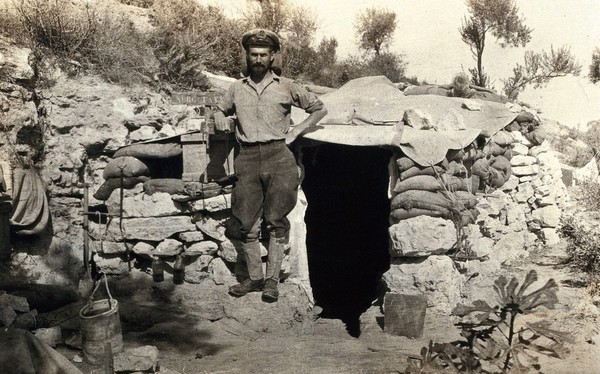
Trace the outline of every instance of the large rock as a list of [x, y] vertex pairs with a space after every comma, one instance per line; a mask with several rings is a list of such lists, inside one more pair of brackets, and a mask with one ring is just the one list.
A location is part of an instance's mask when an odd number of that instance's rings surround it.
[[229, 286], [236, 284], [237, 282], [235, 277], [226, 265], [222, 259], [216, 257], [209, 265], [209, 271], [212, 275], [213, 280], [218, 286], [223, 284]]
[[538, 221], [542, 228], [555, 228], [559, 226], [562, 213], [558, 206], [554, 205], [549, 205], [532, 211], [532, 218]]
[[191, 231], [189, 232], [184, 232], [179, 234], [179, 239], [185, 243], [191, 244], [205, 240], [204, 235], [201, 231]]
[[[151, 195], [143, 193], [132, 196], [124, 197], [123, 202], [123, 217], [128, 218], [151, 217], [158, 217], [171, 216], [181, 214], [182, 209], [180, 204], [172, 200], [170, 194], [163, 192], [157, 192]], [[120, 209], [120, 193], [113, 193], [106, 203], [108, 207], [109, 214], [119, 215]]]
[[433, 126], [433, 122], [430, 115], [424, 112], [419, 109], [414, 108], [410, 108], [405, 111], [403, 116], [403, 120], [406, 125], [412, 127], [416, 129], [423, 130], [431, 129]]
[[238, 255], [241, 254], [241, 244], [236, 241], [225, 240], [219, 244], [219, 248], [217, 254], [223, 259], [228, 262], [233, 263], [238, 261]]
[[509, 202], [509, 196], [505, 193], [499, 190], [496, 190], [480, 198], [478, 202], [477, 207], [481, 215], [485, 215], [495, 217], [499, 217], [504, 210], [506, 210], [506, 207]]
[[209, 276], [209, 265], [215, 258], [211, 255], [201, 255], [196, 258], [192, 257], [187, 258], [192, 258], [191, 262], [186, 266], [185, 275], [185, 282], [195, 284], [200, 284], [203, 280]]
[[512, 167], [519, 166], [527, 166], [532, 165], [537, 163], [537, 159], [534, 157], [521, 154], [520, 155], [516, 155], [511, 158], [510, 162]]
[[227, 240], [225, 234], [226, 228], [222, 220], [217, 220], [207, 216], [205, 216], [196, 222], [195, 222], [197, 229], [207, 236], [220, 242]]
[[154, 346], [147, 345], [131, 349], [128, 349], [114, 356], [114, 369], [115, 373], [146, 372], [151, 372], [153, 373], [158, 371], [159, 363], [159, 350]]
[[404, 220], [390, 227], [389, 231], [392, 242], [390, 250], [392, 257], [421, 257], [438, 254], [443, 254], [449, 251], [456, 242], [456, 231], [453, 222], [445, 219], [426, 216], [420, 216]]
[[14, 44], [7, 38], [0, 36], [0, 70], [6, 75], [14, 80], [25, 81], [29, 81], [33, 79], [35, 74], [29, 63], [29, 59], [32, 52], [31, 49], [18, 46]]
[[184, 248], [183, 243], [174, 239], [169, 238], [164, 240], [157, 245], [155, 249], [152, 253], [152, 255], [166, 257], [178, 255], [182, 252]]
[[29, 309], [29, 304], [26, 298], [24, 297], [8, 294], [0, 295], [0, 305], [6, 305], [10, 307], [17, 312], [24, 313], [29, 312], [30, 308]]
[[186, 246], [185, 251], [186, 255], [192, 256], [203, 255], [214, 255], [219, 249], [219, 245], [213, 241], [208, 240], [204, 241], [196, 242], [188, 246]]
[[523, 230], [518, 232], [508, 230], [504, 235], [500, 236], [494, 245], [492, 255], [495, 261], [497, 261], [502, 264], [510, 264], [527, 257], [528, 255], [527, 249], [528, 243], [527, 241], [528, 237], [528, 232]]
[[531, 165], [523, 166], [516, 166], [512, 167], [512, 173], [518, 177], [529, 176], [537, 175], [539, 172], [539, 165], [535, 164]]
[[522, 183], [518, 185], [517, 190], [518, 191], [513, 194], [513, 200], [518, 203], [526, 203], [530, 198], [534, 196], [535, 191], [531, 183], [527, 182], [526, 183]]
[[188, 203], [189, 209], [194, 212], [204, 211], [211, 212], [216, 212], [231, 208], [231, 194], [225, 194], [210, 198], [198, 200]]
[[428, 309], [435, 314], [449, 315], [451, 311], [461, 299], [461, 293], [464, 277], [459, 273], [451, 259], [446, 256], [431, 256], [421, 260], [396, 260], [391, 264], [390, 269], [382, 276], [391, 292], [395, 293], [419, 295], [426, 295], [428, 302]]
[[174, 234], [181, 232], [190, 231], [195, 229], [195, 225], [191, 222], [191, 218], [188, 216], [172, 216], [170, 217], [142, 218], [132, 218], [123, 220], [123, 230], [125, 234], [125, 238], [129, 240], [138, 239], [136, 240], [161, 241], [172, 236]]
[[0, 304], [0, 327], [10, 327], [17, 316], [16, 312], [9, 306]]

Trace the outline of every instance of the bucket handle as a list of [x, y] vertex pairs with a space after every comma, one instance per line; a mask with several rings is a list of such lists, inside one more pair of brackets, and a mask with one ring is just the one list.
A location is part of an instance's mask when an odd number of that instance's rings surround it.
[[112, 303], [114, 299], [111, 294], [108, 286], [108, 282], [105, 273], [100, 280], [96, 285], [89, 298], [88, 304], [92, 304], [94, 300], [94, 295], [103, 281], [104, 284], [108, 295], [109, 308], [112, 308]]

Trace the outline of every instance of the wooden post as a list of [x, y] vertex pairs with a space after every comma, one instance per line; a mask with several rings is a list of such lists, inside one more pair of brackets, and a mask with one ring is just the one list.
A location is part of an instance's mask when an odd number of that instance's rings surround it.
[[203, 133], [193, 133], [189, 134], [183, 134], [181, 137], [181, 141], [183, 149], [183, 171], [182, 180], [185, 182], [199, 182], [206, 170], [209, 160], [205, 144], [207, 135]]

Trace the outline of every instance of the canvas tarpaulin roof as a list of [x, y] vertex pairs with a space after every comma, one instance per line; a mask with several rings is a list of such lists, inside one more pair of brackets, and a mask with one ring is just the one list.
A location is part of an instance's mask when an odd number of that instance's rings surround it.
[[[320, 123], [321, 127], [317, 130], [306, 133], [304, 137], [313, 140], [340, 144], [373, 146], [378, 145], [397, 146], [409, 157], [421, 165], [428, 165], [440, 162], [445, 156], [449, 149], [460, 149], [466, 147], [480, 134], [490, 137], [515, 119], [516, 113], [512, 112], [503, 104], [488, 101], [429, 95], [406, 96], [390, 80], [383, 76], [359, 78], [348, 82], [337, 90], [320, 96], [327, 108], [328, 114]], [[439, 123], [450, 114], [459, 116], [466, 129], [450, 131], [420, 130], [401, 125], [404, 114], [407, 109], [419, 109], [430, 117], [433, 124]], [[293, 110], [292, 117], [295, 123], [301, 122], [307, 115], [300, 110]], [[467, 108], [466, 101], [474, 101], [478, 103], [479, 110], [471, 110]]]

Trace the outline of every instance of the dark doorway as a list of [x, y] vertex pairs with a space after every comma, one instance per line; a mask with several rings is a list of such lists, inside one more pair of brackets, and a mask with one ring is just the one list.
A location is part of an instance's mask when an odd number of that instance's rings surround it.
[[382, 274], [389, 269], [390, 263], [388, 234], [390, 206], [388, 195], [389, 181], [388, 164], [393, 152], [379, 147], [359, 147], [325, 143], [303, 149], [303, 160], [305, 176], [302, 186], [307, 198], [308, 204], [305, 219], [307, 226], [307, 245], [310, 279], [316, 303], [324, 309], [322, 316], [341, 319], [347, 324], [349, 332], [353, 335], [358, 334], [358, 319], [379, 295]]

